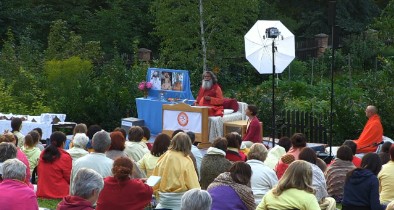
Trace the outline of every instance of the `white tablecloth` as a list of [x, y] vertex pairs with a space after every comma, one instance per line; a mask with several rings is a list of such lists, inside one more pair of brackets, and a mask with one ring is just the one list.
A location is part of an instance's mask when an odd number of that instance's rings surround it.
[[[25, 135], [27, 134], [35, 128], [41, 128], [43, 133], [42, 139], [46, 139], [49, 138], [52, 133], [52, 124], [48, 124], [36, 122], [23, 121], [22, 124], [22, 126], [21, 133]], [[9, 120], [0, 120], [0, 133], [3, 133], [4, 130], [8, 130], [11, 131], [11, 121]]]

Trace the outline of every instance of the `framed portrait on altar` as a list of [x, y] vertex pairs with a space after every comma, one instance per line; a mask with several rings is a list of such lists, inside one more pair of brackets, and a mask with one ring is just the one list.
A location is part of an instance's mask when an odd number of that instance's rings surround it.
[[161, 90], [161, 72], [159, 71], [151, 71], [150, 74], [150, 80], [149, 80], [152, 84], [152, 89], [155, 90]]
[[162, 69], [160, 68], [149, 68], [147, 74], [147, 81], [152, 82], [152, 87], [149, 93], [149, 97], [159, 97], [164, 91], [167, 98], [184, 98], [192, 100], [194, 99], [191, 92], [190, 87], [190, 83], [189, 72], [186, 70]]

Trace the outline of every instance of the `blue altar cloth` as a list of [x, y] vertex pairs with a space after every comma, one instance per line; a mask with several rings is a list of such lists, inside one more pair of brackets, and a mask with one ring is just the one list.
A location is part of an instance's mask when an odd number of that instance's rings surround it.
[[[149, 97], [147, 98], [136, 98], [137, 111], [139, 119], [143, 119], [145, 122], [145, 126], [147, 126], [150, 130], [152, 134], [158, 134], [162, 132], [162, 105], [165, 104], [170, 104], [173, 102], [165, 101], [161, 101], [156, 98]], [[191, 105], [194, 103], [194, 99], [186, 102], [187, 104]]]

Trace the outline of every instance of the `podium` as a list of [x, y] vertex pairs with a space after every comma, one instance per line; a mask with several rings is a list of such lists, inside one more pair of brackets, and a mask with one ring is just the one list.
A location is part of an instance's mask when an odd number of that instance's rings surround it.
[[184, 103], [178, 104], [163, 104], [162, 109], [162, 132], [170, 136], [171, 136], [174, 130], [181, 129], [185, 131], [185, 132], [190, 131], [194, 132], [196, 136], [196, 142], [199, 142], [198, 145], [199, 148], [207, 148], [211, 146], [208, 135], [209, 134], [208, 125], [208, 113], [209, 107], [205, 106], [191, 106]]

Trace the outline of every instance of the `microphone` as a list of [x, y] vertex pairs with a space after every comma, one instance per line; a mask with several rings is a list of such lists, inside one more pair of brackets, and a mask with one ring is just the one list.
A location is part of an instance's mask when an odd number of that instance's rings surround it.
[[377, 146], [385, 143], [383, 142], [385, 141], [380, 141], [382, 142], [377, 142], [373, 143], [373, 146]]

